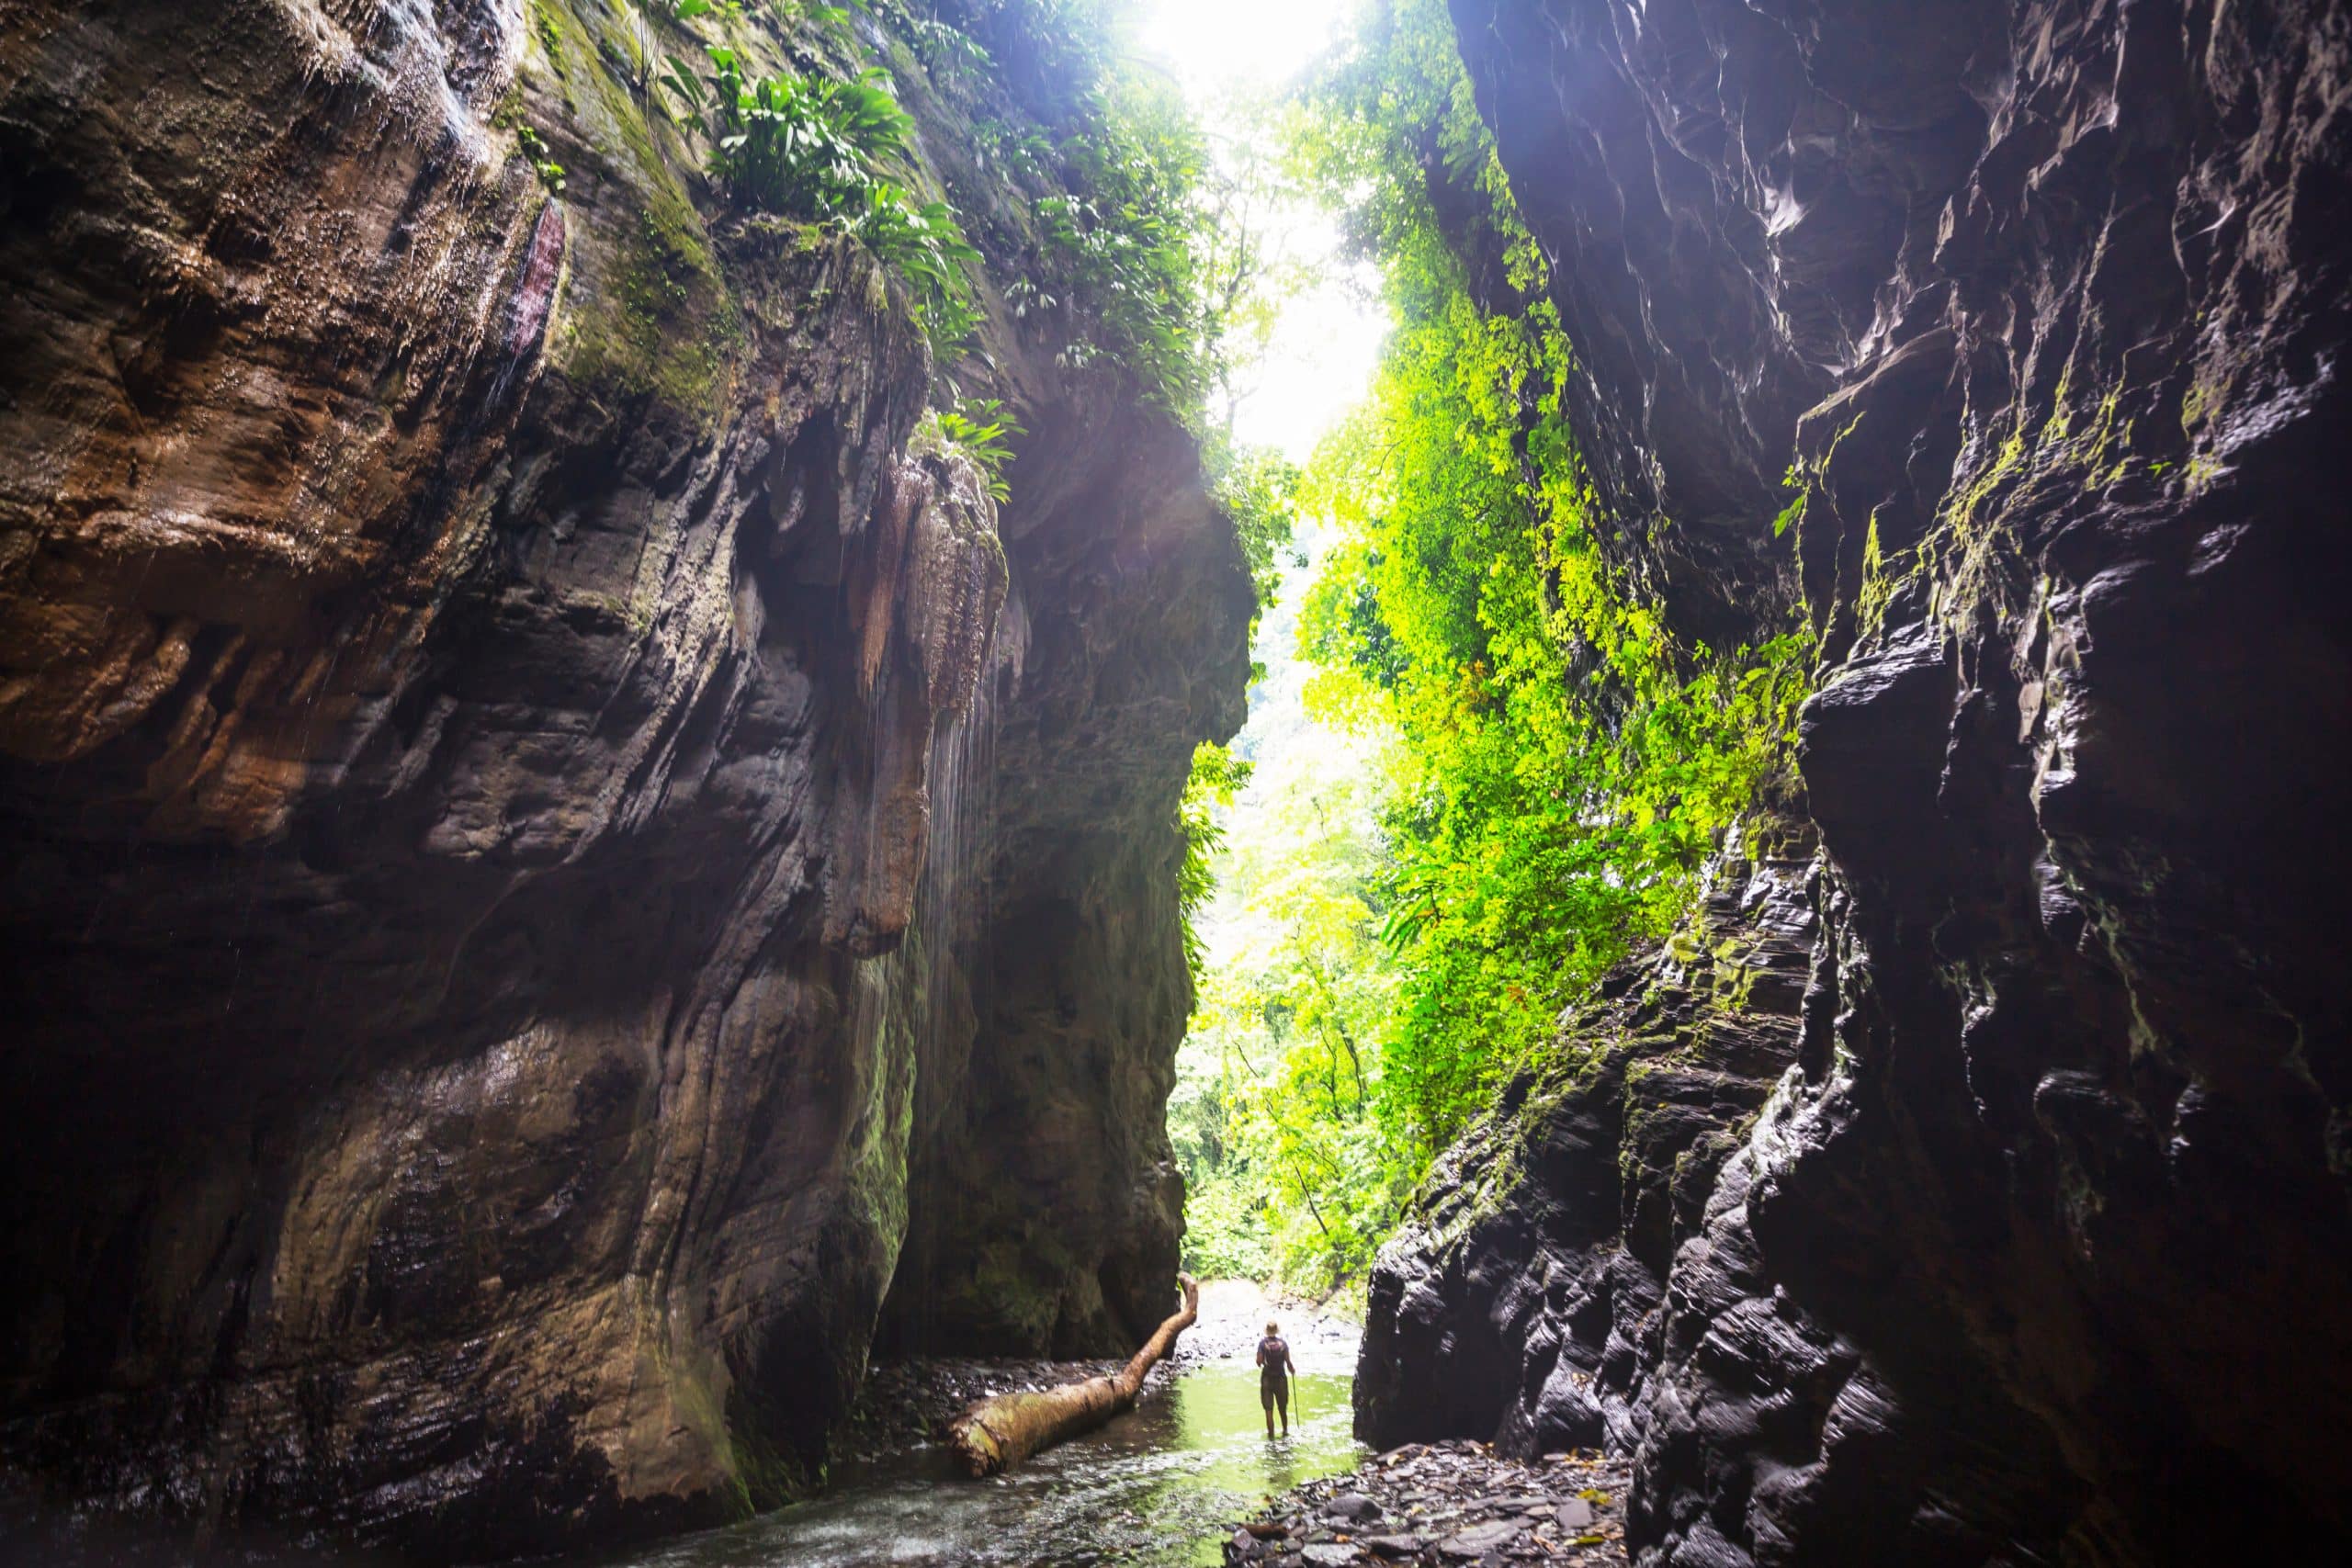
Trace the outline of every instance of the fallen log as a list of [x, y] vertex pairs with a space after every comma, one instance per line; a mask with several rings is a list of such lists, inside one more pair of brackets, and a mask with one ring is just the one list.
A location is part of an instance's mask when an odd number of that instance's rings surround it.
[[1165, 1320], [1122, 1371], [1043, 1390], [1000, 1394], [972, 1403], [950, 1423], [947, 1440], [974, 1478], [999, 1473], [1043, 1450], [1100, 1426], [1134, 1405], [1148, 1371], [1172, 1349], [1178, 1336], [1197, 1320], [1198, 1285], [1189, 1275], [1180, 1276], [1183, 1292], [1182, 1310]]

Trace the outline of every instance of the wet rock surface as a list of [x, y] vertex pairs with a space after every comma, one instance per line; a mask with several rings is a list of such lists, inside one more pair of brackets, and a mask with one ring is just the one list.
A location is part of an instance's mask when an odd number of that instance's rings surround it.
[[[0, 966], [11, 1019], [0, 1062], [0, 1463], [41, 1493], [168, 1518], [224, 1540], [246, 1524], [479, 1558], [713, 1519], [797, 1494], [820, 1472], [885, 1317], [910, 1347], [1125, 1356], [1161, 1314], [1181, 1215], [1160, 1110], [1189, 998], [1174, 892], [1175, 808], [1193, 742], [1239, 722], [1250, 587], [1181, 426], [993, 318], [986, 345], [1030, 434], [1001, 509], [967, 460], [910, 442], [939, 374], [901, 285], [849, 242], [749, 226], [722, 210], [624, 73], [640, 8], [600, 3], [287, 6], [13, 6], [0, 16]], [[751, 69], [782, 69], [781, 17], [746, 26]], [[569, 171], [552, 196], [520, 151], [520, 123]], [[943, 149], [969, 143], [917, 100]]]
[[1223, 1552], [1227, 1565], [1263, 1564], [1271, 1568], [1344, 1568], [1351, 1564], [1481, 1565], [1522, 1562], [1624, 1563], [1623, 1508], [1629, 1467], [1625, 1461], [1570, 1451], [1527, 1463], [1498, 1455], [1489, 1444], [1456, 1439], [1432, 1444], [1408, 1444], [1373, 1458], [1356, 1473], [1308, 1483], [1237, 1526]]
[[[2334, 585], [2346, 565], [2331, 458], [2348, 437], [2352, 27], [2341, 4], [1788, 4], [1453, 0], [1464, 60], [1529, 226], [1557, 260], [1553, 293], [1588, 377], [1569, 408], [1598, 485], [1626, 525], [1617, 547], [1680, 626], [1724, 648], [1801, 614], [1823, 640], [1788, 842], [1815, 841], [1797, 924], [1724, 921], [1750, 867], [1732, 865], [1679, 941], [1766, 989], [1693, 988], [1674, 946], [1562, 1030], [1563, 1076], [1522, 1085], [1441, 1166], [1419, 1223], [1380, 1263], [1358, 1391], [1374, 1440], [1465, 1433], [1523, 1453], [1598, 1435], [1635, 1463], [1626, 1535], [1643, 1563], [2177, 1562], [2345, 1551], [2352, 1450], [2327, 1413], [2352, 1395], [2351, 1058], [2336, 902], [2345, 879], [2352, 657]], [[1744, 1067], [1708, 1058], [1740, 1034], [1763, 1047]], [[1687, 1082], [1652, 1099], [1651, 1064]]]

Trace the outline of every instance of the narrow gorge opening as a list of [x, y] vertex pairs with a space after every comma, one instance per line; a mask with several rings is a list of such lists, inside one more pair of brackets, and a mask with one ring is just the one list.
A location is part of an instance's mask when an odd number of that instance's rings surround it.
[[[2352, 1540], [2352, 1071], [2337, 922], [2352, 725], [2338, 490], [2352, 275], [2352, 11], [2325, 0], [234, 0], [211, 7], [23, 1], [0, 15], [0, 1562], [801, 1564], [2159, 1564], [2331, 1558]], [[942, 1445], [958, 1411], [1020, 1462], [972, 1481]]]

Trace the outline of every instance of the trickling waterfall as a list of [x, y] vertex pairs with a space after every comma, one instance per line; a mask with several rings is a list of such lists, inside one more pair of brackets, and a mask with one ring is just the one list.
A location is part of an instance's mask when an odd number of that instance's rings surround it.
[[[906, 943], [866, 967], [876, 984], [862, 987], [854, 1026], [863, 1032], [897, 1020], [909, 1032], [916, 1073], [910, 1165], [920, 1169], [938, 1131], [938, 1122], [965, 1078], [979, 1024], [978, 987], [990, 919], [997, 801], [997, 755], [1001, 707], [1017, 694], [1027, 650], [1029, 622], [1016, 581], [1008, 592], [983, 658], [981, 673], [967, 707], [947, 719], [933, 744], [926, 774], [929, 817], [923, 872]], [[921, 1280], [930, 1273], [933, 1230], [911, 1225], [898, 1266], [900, 1277]], [[919, 1340], [928, 1333], [931, 1316], [919, 1298], [905, 1320]]]
[[967, 711], [951, 718], [933, 747], [928, 783], [931, 814], [924, 868], [913, 918], [921, 949], [922, 991], [918, 1024], [925, 1032], [926, 1059], [944, 1027], [952, 987], [958, 984], [957, 957], [978, 935], [987, 914], [986, 842], [993, 806], [996, 715], [994, 671], [985, 673]]
[[944, 1010], [959, 977], [958, 958], [970, 958], [989, 920], [1000, 703], [1019, 684], [1028, 625], [1015, 585], [1009, 592], [982, 661], [982, 671], [967, 708], [951, 717], [931, 751], [927, 784], [931, 811], [924, 870], [914, 918], [923, 953], [924, 987], [921, 1028], [934, 1037], [944, 1023]]

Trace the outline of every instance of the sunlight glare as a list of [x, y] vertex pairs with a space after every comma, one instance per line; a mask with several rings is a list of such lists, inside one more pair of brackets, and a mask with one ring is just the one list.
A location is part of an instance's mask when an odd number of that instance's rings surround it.
[[[1309, 265], [1316, 278], [1283, 303], [1262, 358], [1240, 370], [1233, 432], [1245, 444], [1272, 446], [1303, 464], [1321, 439], [1365, 393], [1376, 366], [1386, 321], [1374, 304], [1375, 279], [1344, 270], [1336, 231], [1328, 214], [1301, 203], [1261, 219], [1269, 250]], [[1150, 0], [1138, 38], [1146, 54], [1166, 65], [1179, 80], [1213, 140], [1231, 142], [1250, 134], [1233, 107], [1236, 96], [1276, 91], [1340, 37], [1358, 0]]]
[[1189, 86], [1272, 86], [1297, 72], [1337, 36], [1355, 0], [1152, 0], [1140, 34], [1145, 51], [1164, 60]]

